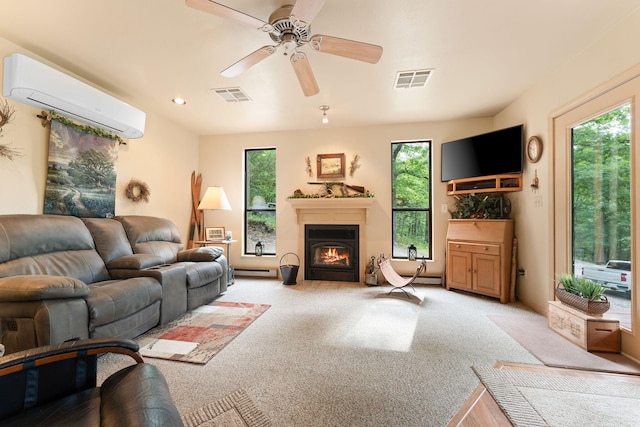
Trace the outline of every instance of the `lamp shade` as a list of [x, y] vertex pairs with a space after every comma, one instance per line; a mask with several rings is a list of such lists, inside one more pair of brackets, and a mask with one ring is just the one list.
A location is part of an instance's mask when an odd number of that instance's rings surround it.
[[208, 187], [198, 207], [198, 210], [231, 210], [231, 207], [223, 188], [219, 186], [211, 186], [213, 187]]

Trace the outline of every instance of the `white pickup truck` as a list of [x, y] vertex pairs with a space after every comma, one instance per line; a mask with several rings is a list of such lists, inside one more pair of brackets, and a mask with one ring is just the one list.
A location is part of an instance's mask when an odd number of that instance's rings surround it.
[[582, 276], [600, 283], [607, 288], [614, 290], [625, 291], [625, 292], [630, 291], [631, 283], [631, 265], [630, 261], [616, 260], [609, 260], [605, 266], [593, 265], [589, 265], [587, 264], [582, 267]]

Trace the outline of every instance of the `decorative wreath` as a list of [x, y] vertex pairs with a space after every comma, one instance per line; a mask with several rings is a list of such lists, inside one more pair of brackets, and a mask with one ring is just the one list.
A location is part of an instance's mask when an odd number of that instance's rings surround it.
[[139, 180], [131, 179], [126, 188], [126, 196], [131, 200], [136, 203], [141, 201], [148, 202], [150, 195], [150, 190], [147, 184]]

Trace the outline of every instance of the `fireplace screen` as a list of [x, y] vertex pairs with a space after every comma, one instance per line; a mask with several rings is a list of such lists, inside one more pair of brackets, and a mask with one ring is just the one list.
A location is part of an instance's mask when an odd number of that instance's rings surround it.
[[305, 279], [310, 280], [359, 281], [358, 263], [359, 253], [359, 230], [358, 225], [329, 225], [307, 224], [305, 228]]

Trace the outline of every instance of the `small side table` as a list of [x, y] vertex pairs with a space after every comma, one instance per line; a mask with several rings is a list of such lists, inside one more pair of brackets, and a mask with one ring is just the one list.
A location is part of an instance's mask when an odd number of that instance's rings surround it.
[[238, 240], [228, 240], [215, 240], [199, 241], [195, 241], [194, 243], [202, 246], [217, 245], [222, 245], [225, 247], [228, 266], [228, 285], [232, 285], [235, 281], [233, 275], [233, 269], [230, 262], [230, 248], [231, 244], [236, 243]]

